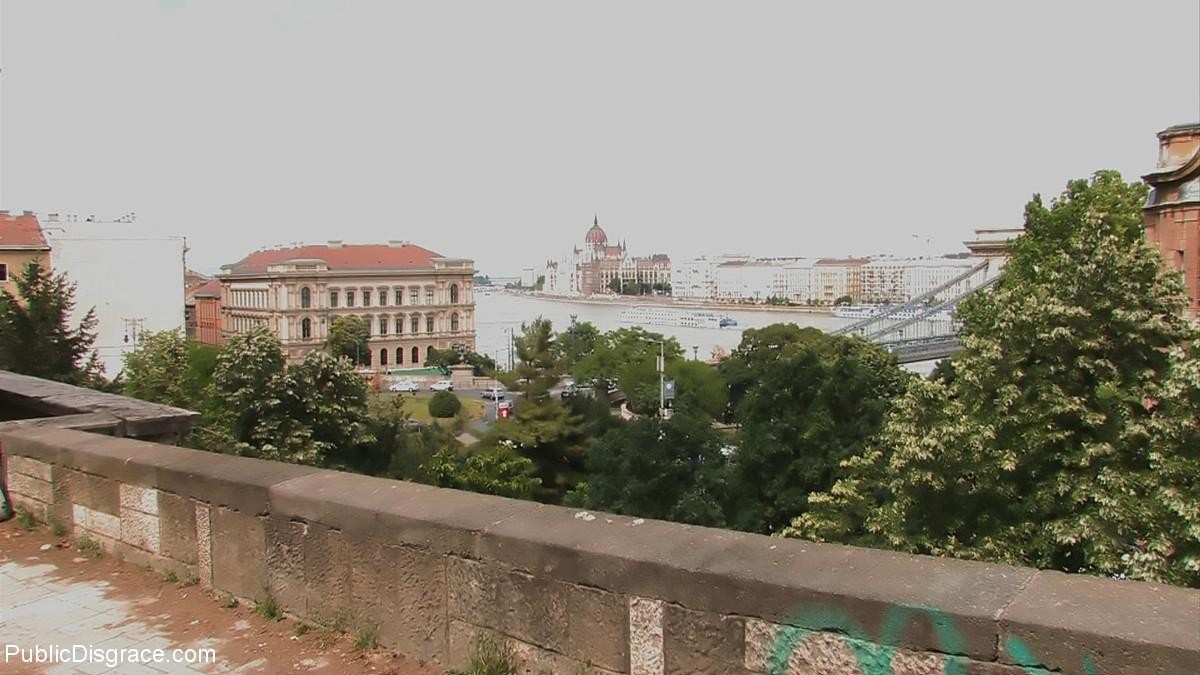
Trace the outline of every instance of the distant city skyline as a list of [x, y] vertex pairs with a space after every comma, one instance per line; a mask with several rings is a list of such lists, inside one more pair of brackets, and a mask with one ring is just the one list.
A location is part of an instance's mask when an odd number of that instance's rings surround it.
[[0, 13], [0, 209], [120, 216], [132, 210], [170, 235], [187, 236], [191, 267], [210, 273], [262, 247], [297, 241], [375, 243], [402, 238], [448, 256], [473, 258], [483, 273], [516, 275], [561, 253], [598, 214], [602, 226], [630, 243], [630, 254], [666, 253], [675, 258], [724, 253], [809, 256], [932, 255], [961, 251], [975, 229], [1019, 226], [1024, 205], [1035, 192], [1051, 198], [1071, 179], [1113, 167], [1131, 181], [1153, 169], [1157, 130], [1200, 119], [1200, 6], [1190, 1], [1113, 5], [1073, 2], [977, 6], [951, 2], [733, 5], [696, 2], [578, 6], [547, 3], [460, 6], [317, 2], [47, 2], [4, 0]]

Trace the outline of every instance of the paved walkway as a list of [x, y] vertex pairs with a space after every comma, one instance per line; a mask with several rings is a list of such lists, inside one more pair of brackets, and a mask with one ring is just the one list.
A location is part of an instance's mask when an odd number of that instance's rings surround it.
[[[381, 651], [361, 652], [353, 649], [353, 638], [315, 629], [297, 636], [296, 623], [289, 620], [268, 621], [246, 607], [234, 607], [195, 586], [167, 580], [162, 574], [105, 557], [97, 559], [85, 556], [43, 530], [24, 532], [14, 520], [0, 524], [0, 673], [108, 673], [160, 675], [164, 673], [389, 673], [393, 675], [433, 675], [433, 671]], [[67, 662], [84, 656], [85, 649], [97, 657], [85, 662], [30, 663], [36, 648], [67, 650]], [[113, 660], [132, 650], [145, 650], [146, 662], [160, 648], [166, 660], [146, 663]], [[212, 650], [207, 658], [196, 650]]]

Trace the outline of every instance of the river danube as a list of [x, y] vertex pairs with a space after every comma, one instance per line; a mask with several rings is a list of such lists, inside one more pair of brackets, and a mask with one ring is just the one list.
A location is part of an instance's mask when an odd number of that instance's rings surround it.
[[[620, 311], [638, 305], [636, 301], [625, 303], [596, 303], [555, 300], [503, 292], [475, 294], [476, 309], [477, 350], [503, 364], [508, 362], [508, 330], [519, 334], [521, 325], [540, 316], [550, 320], [555, 331], [567, 333], [574, 313], [578, 322], [590, 322], [603, 332], [632, 326], [619, 321]], [[790, 323], [830, 330], [846, 325], [852, 321], [821, 313], [722, 309], [714, 311], [737, 320], [739, 326], [713, 329], [648, 325], [643, 328], [677, 339], [689, 358], [696, 354], [702, 359], [710, 358], [715, 348], [720, 347], [730, 351], [739, 344], [743, 329], [763, 327], [775, 323]], [[676, 305], [683, 310], [694, 309]]]

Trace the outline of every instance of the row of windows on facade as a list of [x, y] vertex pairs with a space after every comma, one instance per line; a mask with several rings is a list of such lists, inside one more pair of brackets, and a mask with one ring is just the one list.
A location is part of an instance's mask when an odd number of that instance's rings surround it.
[[[307, 287], [302, 287], [300, 291], [300, 306], [305, 309], [310, 308], [312, 304], [311, 290]], [[352, 307], [356, 305], [357, 295], [355, 289], [344, 289], [345, 307]], [[329, 294], [329, 307], [338, 308], [342, 289], [330, 289]], [[361, 306], [367, 307], [372, 305], [373, 295], [371, 289], [361, 289]], [[459, 291], [457, 283], [449, 286], [449, 304], [459, 304]], [[398, 288], [393, 290], [394, 306], [404, 306], [404, 289]], [[387, 306], [389, 295], [387, 289], [380, 288], [378, 294], [378, 306]], [[409, 305], [417, 305], [419, 298], [419, 288], [409, 288]], [[426, 286], [425, 293], [425, 305], [434, 305], [434, 289]]]
[[[304, 317], [301, 321], [301, 339], [310, 339], [312, 335], [312, 320]], [[389, 317], [383, 316], [378, 319], [378, 335], [389, 335]], [[450, 314], [450, 332], [458, 332], [460, 328], [459, 314], [455, 312]], [[411, 333], [418, 333], [420, 329], [420, 316], [415, 315], [410, 318]], [[434, 316], [426, 315], [425, 320], [426, 332], [431, 333], [435, 331]], [[397, 335], [403, 333], [403, 317], [396, 317], [395, 326]], [[370, 323], [368, 321], [368, 330]]]
[[[397, 347], [394, 351], [395, 358], [394, 365], [404, 365], [405, 348], [401, 347]], [[379, 366], [385, 366], [389, 365], [389, 350], [385, 348], [379, 350]], [[420, 357], [419, 347], [413, 346], [411, 349], [411, 365], [417, 365], [421, 364]], [[372, 351], [368, 350], [361, 355], [364, 366], [372, 366]], [[436, 349], [431, 344], [426, 350], [426, 357]]]

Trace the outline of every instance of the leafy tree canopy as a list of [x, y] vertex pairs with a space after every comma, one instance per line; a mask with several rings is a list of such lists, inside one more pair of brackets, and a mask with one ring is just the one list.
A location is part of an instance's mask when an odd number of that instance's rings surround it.
[[327, 339], [327, 348], [334, 357], [346, 357], [358, 366], [368, 362], [370, 358], [370, 350], [367, 343], [369, 336], [369, 327], [363, 317], [352, 315], [335, 317], [331, 323]]
[[992, 293], [974, 295], [960, 306], [963, 348], [953, 359], [951, 377], [910, 384], [877, 443], [845, 462], [845, 477], [831, 490], [810, 500], [815, 508], [795, 521], [793, 534], [944, 555], [990, 559], [1069, 571], [1121, 575], [1195, 585], [1200, 582], [1200, 514], [1195, 468], [1200, 460], [1196, 431], [1200, 402], [1197, 397], [1197, 327], [1178, 316], [1186, 301], [1178, 274], [1164, 271], [1158, 251], [1144, 240], [1141, 228], [1145, 186], [1125, 183], [1117, 173], [1103, 170], [1088, 180], [1074, 180], [1048, 208], [1037, 196], [1026, 206], [1025, 234], [1013, 244], [1006, 274]]

